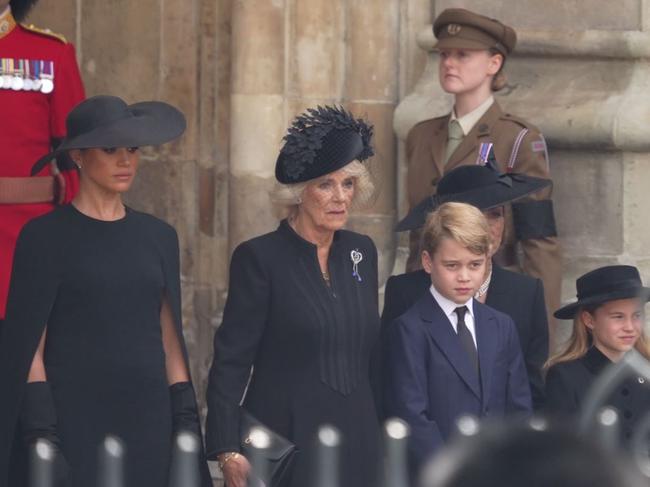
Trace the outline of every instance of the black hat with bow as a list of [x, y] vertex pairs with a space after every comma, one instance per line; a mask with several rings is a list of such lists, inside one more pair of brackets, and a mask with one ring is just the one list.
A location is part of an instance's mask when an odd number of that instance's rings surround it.
[[436, 194], [428, 197], [415, 206], [396, 226], [395, 231], [399, 232], [418, 229], [423, 226], [429, 213], [445, 202], [460, 202], [469, 204], [484, 210], [500, 206], [513, 201], [552, 185], [551, 180], [514, 173], [501, 174], [497, 168], [492, 150], [485, 165], [462, 166], [451, 171], [438, 182]]
[[99, 95], [87, 99], [81, 102], [71, 110], [66, 119], [67, 134], [56, 150], [40, 158], [32, 168], [32, 175], [36, 174], [51, 160], [57, 155], [72, 149], [138, 147], [156, 145], [171, 141], [181, 135], [186, 127], [185, 117], [180, 111], [171, 105], [158, 101], [141, 102], [129, 105], [117, 96]]
[[374, 152], [370, 144], [374, 127], [362, 119], [356, 119], [348, 112], [341, 107], [331, 106], [319, 106], [315, 109], [311, 108], [294, 119], [288, 131], [276, 162], [275, 171], [276, 179], [282, 184], [293, 184], [307, 181], [338, 170], [354, 160], [362, 161], [372, 156]]

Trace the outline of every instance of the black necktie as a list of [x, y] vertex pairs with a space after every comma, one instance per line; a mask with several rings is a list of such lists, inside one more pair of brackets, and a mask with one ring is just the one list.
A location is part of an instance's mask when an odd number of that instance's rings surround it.
[[455, 309], [458, 319], [457, 328], [457, 332], [461, 345], [468, 355], [469, 358], [477, 373], [479, 372], [479, 365], [477, 352], [475, 344], [471, 334], [465, 323], [465, 315], [467, 311], [467, 306], [462, 306]]

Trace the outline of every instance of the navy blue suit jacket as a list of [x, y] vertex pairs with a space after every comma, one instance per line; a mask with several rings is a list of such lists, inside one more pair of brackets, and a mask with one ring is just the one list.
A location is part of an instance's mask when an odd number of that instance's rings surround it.
[[[528, 374], [534, 410], [542, 409], [545, 399], [545, 387], [541, 369], [548, 358], [549, 349], [547, 316], [542, 281], [525, 275], [509, 271], [493, 264], [492, 276], [485, 304], [511, 317], [514, 321]], [[383, 313], [381, 317], [381, 336], [383, 341], [390, 324], [416, 302], [420, 297], [426, 293], [431, 285], [431, 278], [423, 269], [390, 277], [386, 283]]]
[[444, 444], [455, 431], [455, 422], [462, 415], [469, 414], [479, 418], [500, 417], [510, 414], [530, 415], [532, 408], [528, 379], [514, 323], [510, 317], [476, 301], [473, 304], [477, 346], [480, 368], [480, 380], [474, 370], [449, 320], [431, 294], [427, 292], [410, 308], [393, 322], [387, 331], [385, 350], [384, 386], [383, 390], [385, 414], [402, 418], [410, 425], [409, 456], [411, 470], [414, 475], [422, 464]]

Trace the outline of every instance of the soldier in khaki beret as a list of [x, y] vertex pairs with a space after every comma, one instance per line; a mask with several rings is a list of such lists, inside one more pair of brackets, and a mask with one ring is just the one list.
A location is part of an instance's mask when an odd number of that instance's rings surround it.
[[[408, 165], [407, 188], [410, 209], [435, 192], [437, 183], [444, 174], [461, 165], [485, 163], [491, 148], [503, 172], [514, 172], [550, 179], [548, 155], [545, 140], [537, 128], [521, 118], [503, 112], [492, 94], [505, 86], [504, 62], [516, 45], [516, 34], [514, 30], [498, 21], [463, 9], [445, 9], [434, 22], [433, 29], [438, 41], [436, 47], [440, 55], [439, 68], [439, 81], [445, 91], [454, 95], [454, 107], [451, 114], [417, 123], [407, 135], [406, 148]], [[503, 249], [497, 257], [497, 262], [512, 270], [517, 270], [542, 279], [545, 289], [547, 310], [556, 310], [560, 303], [561, 267], [561, 252], [557, 237], [550, 188], [506, 207], [504, 216], [505, 232]], [[419, 232], [412, 232], [407, 270], [416, 270], [419, 265]], [[550, 334], [552, 340], [555, 322], [549, 311]], [[519, 247], [522, 255], [519, 259]]]

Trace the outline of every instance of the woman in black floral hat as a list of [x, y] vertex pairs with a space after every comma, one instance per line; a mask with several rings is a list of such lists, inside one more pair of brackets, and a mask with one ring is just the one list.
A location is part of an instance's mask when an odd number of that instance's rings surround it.
[[229, 292], [222, 325], [216, 333], [208, 393], [207, 445], [209, 458], [219, 460], [228, 487], [245, 487], [250, 466], [240, 447], [242, 417], [251, 415], [273, 432], [295, 444], [298, 450], [291, 469], [281, 482], [277, 477], [271, 484], [298, 487], [310, 486], [313, 448], [318, 427], [324, 424], [334, 425], [342, 434], [340, 462], [341, 487], [374, 487], [378, 460], [379, 428], [369, 380], [369, 360], [379, 332], [377, 293], [377, 251], [370, 237], [344, 230], [351, 206], [367, 201], [374, 190], [367, 170], [362, 162], [373, 154], [370, 145], [372, 127], [339, 108], [326, 106], [311, 110], [295, 119], [288, 132], [276, 163], [276, 177], [280, 184], [274, 198], [286, 211], [286, 216], [275, 231], [247, 241], [237, 247], [231, 261]]

